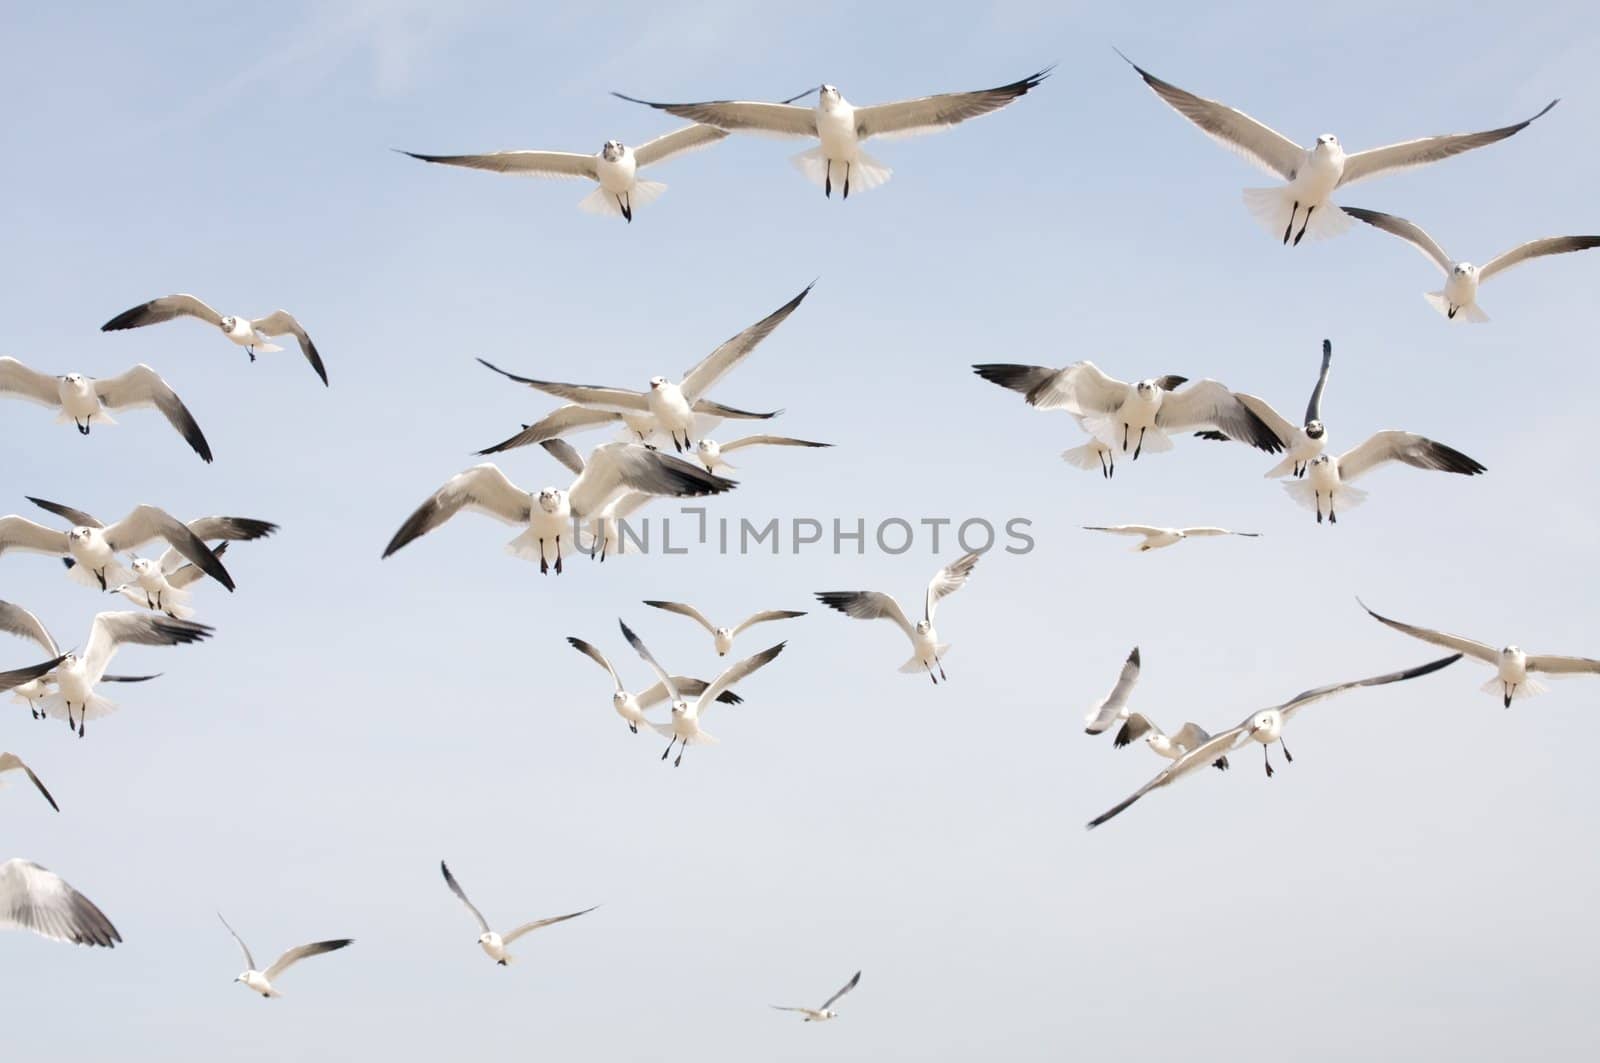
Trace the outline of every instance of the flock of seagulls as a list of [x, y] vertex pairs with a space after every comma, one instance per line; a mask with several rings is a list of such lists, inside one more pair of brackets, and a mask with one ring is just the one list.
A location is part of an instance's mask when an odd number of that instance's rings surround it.
[[[484, 367], [561, 404], [480, 453], [490, 456], [537, 445], [566, 471], [552, 485], [530, 491], [488, 461], [451, 477], [407, 516], [381, 553], [385, 559], [470, 509], [518, 529], [506, 550], [559, 575], [574, 552], [599, 560], [624, 551], [620, 523], [656, 499], [718, 496], [737, 488], [728, 455], [756, 448], [826, 449], [831, 443], [762, 432], [720, 442], [711, 435], [723, 421], [768, 421], [784, 413], [721, 404], [709, 396], [809, 298], [810, 284], [776, 310], [729, 338], [679, 376], [652, 376], [644, 387], [566, 382]], [[60, 559], [70, 580], [137, 607], [95, 614], [82, 649], [64, 650], [37, 616], [20, 605], [0, 601], [0, 631], [32, 645], [39, 660], [0, 672], [0, 686], [38, 718], [64, 719], [76, 735], [115, 709], [100, 687], [159, 679], [108, 671], [121, 647], [178, 647], [208, 640], [215, 629], [197, 620], [196, 593], [210, 580], [236, 590], [222, 557], [232, 544], [270, 537], [275, 523], [226, 515], [186, 521], [145, 503], [110, 525], [75, 507], [29, 498], [66, 528], [15, 515], [0, 517], [0, 552], [30, 552]], [[1460, 451], [1408, 430], [1382, 429], [1343, 453], [1332, 453], [1322, 407], [1334, 352], [1324, 340], [1318, 376], [1303, 418], [1291, 422], [1261, 398], [1216, 381], [1166, 373], [1125, 382], [1083, 359], [1060, 368], [995, 362], [972, 366], [979, 378], [1021, 395], [1033, 409], [1065, 411], [1088, 439], [1062, 454], [1069, 463], [1111, 479], [1119, 463], [1173, 450], [1180, 435], [1239, 442], [1277, 458], [1265, 474], [1330, 525], [1366, 496], [1353, 482], [1385, 464], [1475, 477], [1487, 468]], [[504, 173], [588, 180], [596, 186], [580, 206], [626, 220], [665, 190], [641, 171], [741, 132], [816, 141], [794, 161], [804, 175], [839, 198], [886, 183], [892, 171], [862, 149], [869, 140], [936, 131], [1001, 109], [1040, 86], [1049, 69], [991, 89], [857, 107], [827, 83], [784, 101], [637, 102], [692, 123], [634, 147], [609, 139], [596, 154], [520, 150], [471, 155], [404, 154], [426, 162]], [[1134, 65], [1147, 87], [1201, 130], [1282, 180], [1276, 187], [1245, 191], [1246, 206], [1285, 245], [1344, 232], [1353, 218], [1407, 240], [1445, 272], [1445, 287], [1427, 297], [1450, 320], [1487, 321], [1477, 302], [1479, 284], [1514, 264], [1600, 246], [1596, 236], [1553, 237], [1525, 244], [1480, 266], [1453, 260], [1416, 224], [1388, 214], [1333, 203], [1334, 192], [1355, 181], [1440, 160], [1513, 137], [1550, 111], [1486, 132], [1427, 137], [1349, 154], [1330, 133], [1305, 148], [1240, 111], [1185, 91]], [[1600, 675], [1600, 661], [1586, 657], [1535, 655], [1397, 621], [1367, 610], [1378, 622], [1453, 655], [1385, 674], [1315, 687], [1214, 734], [1192, 720], [1169, 732], [1132, 703], [1141, 668], [1140, 650], [1130, 652], [1110, 693], [1089, 712], [1087, 733], [1114, 731], [1116, 749], [1141, 741], [1168, 763], [1155, 777], [1087, 824], [1099, 827], [1146, 797], [1206, 768], [1230, 769], [1230, 755], [1257, 743], [1268, 778], [1274, 775], [1270, 746], [1292, 761], [1282, 733], [1302, 708], [1350, 690], [1417, 680], [1468, 656], [1496, 669], [1486, 688], [1506, 705], [1543, 689], [1533, 676]], [[734, 689], [777, 660], [789, 643], [780, 641], [700, 679], [664, 667], [635, 630], [619, 618], [620, 634], [654, 678], [645, 688], [630, 686], [600, 647], [574, 635], [566, 641], [610, 676], [612, 708], [633, 735], [650, 730], [669, 740], [659, 759], [681, 767], [687, 747], [715, 744], [706, 716], [745, 703]], [[0, 392], [48, 407], [86, 436], [124, 410], [151, 406], [209, 463], [214, 456], [193, 415], [166, 380], [143, 363], [113, 378], [44, 373], [8, 356], [0, 359]], [[0, 862], [0, 924], [79, 945], [112, 947], [122, 939], [106, 914], [62, 878], [27, 860]], [[928, 581], [917, 620], [890, 594], [874, 590], [817, 591], [818, 602], [854, 620], [892, 620], [911, 646], [901, 672], [944, 683], [949, 646], [934, 625], [940, 602], [968, 584], [981, 556], [971, 551], [943, 566]], [[304, 327], [283, 309], [256, 319], [220, 313], [190, 294], [151, 299], [108, 320], [101, 331], [129, 330], [186, 317], [210, 324], [250, 357], [283, 349], [271, 340], [290, 336], [325, 386], [327, 367]], [[762, 609], [726, 626], [685, 602], [651, 598], [643, 605], [688, 619], [707, 632], [719, 659], [752, 627], [803, 618], [801, 609]], [[276, 982], [292, 965], [351, 946], [350, 938], [327, 939], [287, 950], [264, 969], [221, 913], [247, 964], [235, 980], [266, 999], [280, 997]], [[593, 907], [496, 932], [442, 860], [441, 875], [479, 927], [478, 945], [498, 966], [511, 964], [510, 946], [531, 932], [594, 912]], [[1218, 526], [1086, 525], [1088, 530], [1137, 538], [1140, 553], [1203, 537], [1258, 535]], [[837, 1017], [833, 1006], [860, 983], [860, 971], [817, 1008], [772, 1005], [819, 1023]], [[23, 776], [57, 812], [57, 800], [20, 756], [2, 753], [0, 776]], [[582, 452], [567, 438], [596, 429], [619, 434]]]

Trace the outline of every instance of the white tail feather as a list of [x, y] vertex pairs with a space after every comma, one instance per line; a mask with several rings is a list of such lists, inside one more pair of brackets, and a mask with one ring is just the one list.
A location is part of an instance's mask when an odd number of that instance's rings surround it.
[[[855, 192], [872, 190], [886, 183], [892, 175], [893, 170], [863, 152], [858, 152], [857, 158], [848, 164], [837, 160], [832, 163], [832, 187], [842, 193], [848, 184], [848, 191]], [[820, 147], [797, 154], [791, 160], [798, 170], [815, 185], [825, 186], [829, 183], [830, 169], [828, 160]]]
[[1077, 468], [1085, 470], [1098, 472], [1104, 469], [1104, 459], [1100, 456], [1106, 449], [1098, 440], [1073, 448], [1063, 451], [1061, 455], [1062, 459]]
[[[71, 713], [72, 722], [83, 720], [97, 720], [117, 710], [117, 704], [94, 693], [89, 699], [86, 706], [74, 704]], [[43, 697], [39, 704], [42, 711], [48, 716], [54, 719], [65, 720], [69, 718], [65, 696], [57, 691]]]
[[[1513, 701], [1520, 700], [1547, 692], [1548, 688], [1538, 681], [1527, 676], [1522, 682], [1516, 685], [1512, 692], [1511, 697]], [[1505, 695], [1506, 685], [1498, 675], [1482, 685], [1480, 689], [1484, 692], [1503, 699]]]
[[1282, 242], [1286, 228], [1290, 230], [1290, 240], [1299, 235], [1303, 226], [1305, 238], [1320, 239], [1336, 236], [1346, 231], [1353, 223], [1354, 219], [1328, 200], [1315, 205], [1307, 220], [1307, 204], [1302, 202], [1296, 207], [1296, 194], [1290, 185], [1269, 188], [1243, 189], [1242, 198], [1247, 209], [1270, 234]]
[[[102, 588], [99, 579], [87, 566], [79, 561], [67, 570], [68, 578], [83, 586], [98, 590]], [[118, 562], [113, 562], [105, 568], [106, 589], [132, 580], [132, 573]]]

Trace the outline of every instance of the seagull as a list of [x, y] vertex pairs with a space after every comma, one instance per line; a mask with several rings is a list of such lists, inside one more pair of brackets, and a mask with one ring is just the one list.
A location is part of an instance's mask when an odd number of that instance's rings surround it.
[[1087, 714], [1085, 733], [1095, 735], [1102, 733], [1114, 723], [1127, 720], [1130, 715], [1128, 699], [1140, 673], [1141, 665], [1140, 649], [1136, 645], [1127, 657], [1115, 685], [1110, 693]]
[[48, 675], [57, 689], [41, 698], [42, 711], [53, 718], [64, 718], [74, 730], [74, 705], [77, 709], [76, 732], [82, 738], [86, 719], [103, 717], [116, 709], [116, 704], [96, 694], [93, 689], [105, 678], [105, 670], [119, 647], [125, 644], [168, 646], [194, 643], [209, 638], [215, 629], [206, 625], [144, 613], [125, 611], [100, 613], [93, 620], [85, 650], [81, 655], [71, 652], [64, 655]]
[[[676, 116], [728, 130], [791, 138], [817, 138], [821, 145], [794, 157], [795, 166], [830, 197], [836, 175], [841, 183], [843, 198], [847, 199], [853, 184], [864, 191], [886, 183], [893, 172], [860, 148], [869, 138], [916, 135], [933, 132], [997, 110], [1032, 90], [1050, 74], [1051, 66], [1022, 79], [993, 89], [935, 95], [873, 106], [855, 107], [845, 100], [839, 89], [826, 83], [782, 102], [715, 101], [695, 103], [656, 103], [613, 92], [621, 99], [649, 106]], [[815, 108], [793, 104], [813, 91], [819, 93]]]
[[[190, 619], [196, 614], [190, 604], [192, 594], [186, 589], [205, 575], [196, 565], [183, 563], [168, 572], [160, 561], [141, 557], [132, 559], [129, 566], [133, 577], [133, 581], [110, 588], [110, 593], [119, 594], [134, 604], [163, 613], [175, 619]], [[228, 543], [223, 542], [212, 550], [219, 557], [226, 551]]]
[[[176, 618], [186, 618], [181, 610], [168, 612], [161, 603], [169, 597], [176, 603], [185, 602], [188, 596], [177, 588], [195, 583], [205, 573], [192, 564], [185, 564], [185, 554], [170, 546], [156, 561], [135, 557], [129, 563], [133, 581], [107, 589], [153, 609], [165, 611]], [[222, 544], [210, 551], [219, 559], [228, 541], [252, 541], [272, 535], [280, 527], [274, 523], [254, 518], [223, 516], [210, 516], [187, 522], [187, 527], [200, 541], [222, 540]], [[40, 499], [29, 498], [39, 507], [72, 522], [75, 527], [104, 528], [104, 523], [91, 514], [73, 507]], [[173, 583], [165, 578], [183, 571], [182, 584]], [[68, 557], [63, 561], [70, 571], [77, 563]], [[145, 592], [143, 599], [129, 591], [129, 587]]]
[[702, 613], [692, 606], [675, 602], [655, 600], [646, 600], [642, 604], [690, 618], [712, 635], [717, 656], [726, 656], [738, 635], [758, 623], [795, 618], [806, 615], [805, 611], [781, 610], [768, 610], [755, 613], [733, 627], [717, 627]]
[[827, 1021], [837, 1017], [837, 1012], [832, 1010], [832, 1005], [858, 985], [862, 973], [858, 970], [848, 982], [817, 1009], [798, 1007], [770, 1005], [776, 1010], [802, 1013], [805, 1017], [802, 1022], [818, 1022]]
[[695, 404], [704, 394], [748, 355], [800, 305], [812, 288], [815, 281], [782, 307], [720, 345], [675, 383], [662, 376], [651, 377], [647, 393], [612, 387], [558, 383], [505, 374], [533, 388], [582, 406], [624, 414], [646, 414], [653, 418], [652, 427], [669, 433], [676, 450], [680, 452], [691, 445], [691, 433], [695, 426]]
[[1600, 236], [1567, 236], [1542, 238], [1522, 244], [1492, 259], [1480, 267], [1466, 261], [1455, 261], [1421, 228], [1408, 220], [1380, 212], [1351, 207], [1344, 209], [1347, 213], [1368, 224], [1405, 240], [1438, 266], [1445, 274], [1445, 287], [1439, 291], [1423, 294], [1428, 303], [1451, 320], [1460, 319], [1476, 323], [1488, 322], [1489, 316], [1476, 304], [1479, 284], [1500, 272], [1535, 258], [1584, 250], [1600, 246]]
[[1041, 409], [1064, 409], [1081, 418], [1086, 430], [1109, 446], [1125, 453], [1132, 447], [1134, 461], [1146, 447], [1154, 452], [1172, 449], [1168, 432], [1203, 427], [1215, 428], [1272, 454], [1284, 447], [1273, 431], [1228, 388], [1212, 379], [1189, 383], [1187, 378], [1171, 374], [1129, 384], [1106, 375], [1093, 362], [1081, 361], [1060, 369], [1010, 364], [974, 364], [974, 372], [984, 379], [1025, 396], [1028, 405]]
[[1347, 508], [1360, 504], [1367, 496], [1367, 491], [1349, 486], [1350, 481], [1387, 462], [1398, 462], [1418, 468], [1467, 475], [1477, 475], [1486, 471], [1486, 467], [1457, 450], [1416, 434], [1394, 429], [1379, 431], [1356, 447], [1342, 455], [1321, 454], [1307, 464], [1307, 478], [1283, 484], [1287, 492], [1299, 502], [1315, 510], [1319, 524], [1323, 521], [1325, 512], [1329, 522], [1337, 522], [1336, 503]]
[[[586, 641], [569, 636], [566, 641], [574, 648], [591, 658], [609, 673], [615, 685], [611, 702], [616, 712], [628, 725], [630, 732], [637, 734], [640, 726], [654, 726], [646, 717], [648, 709], [669, 700], [667, 684], [659, 682], [637, 694], [627, 691], [614, 667], [599, 649]], [[702, 680], [681, 676], [672, 676], [673, 686], [686, 697], [698, 697], [709, 685]], [[744, 700], [730, 689], [716, 696], [716, 701], [730, 705], [738, 705]]]
[[280, 309], [264, 317], [253, 320], [232, 315], [224, 316], [193, 295], [179, 293], [155, 299], [120, 313], [100, 327], [103, 332], [131, 329], [164, 322], [185, 316], [195, 318], [217, 327], [236, 345], [244, 347], [253, 363], [257, 354], [281, 351], [281, 347], [271, 342], [269, 337], [291, 335], [295, 337], [305, 358], [326, 386], [328, 382], [327, 372], [315, 345], [299, 322], [287, 311]]
[[[484, 456], [539, 443], [577, 432], [609, 425], [622, 425], [639, 443], [647, 443], [660, 430], [655, 417], [649, 413], [623, 413], [612, 410], [595, 409], [569, 402], [536, 422], [524, 425], [518, 433], [475, 453]], [[693, 431], [702, 436], [723, 419], [766, 420], [777, 416], [784, 411], [754, 412], [727, 406], [702, 398], [691, 405], [695, 416]], [[481, 363], [515, 381], [526, 382], [525, 378], [506, 372], [479, 358]]]
[[[0, 554], [12, 549], [43, 553], [72, 561], [67, 575], [80, 584], [105, 590], [116, 584], [127, 582], [131, 575], [115, 555], [132, 550], [159, 538], [232, 592], [234, 581], [210, 548], [194, 532], [163, 509], [141, 504], [120, 521], [107, 526], [93, 520], [77, 523], [68, 531], [54, 530], [17, 515], [0, 517]], [[28, 500], [54, 513], [66, 508], [29, 496]]]
[[1281, 738], [1282, 730], [1297, 711], [1305, 706], [1350, 689], [1381, 685], [1419, 677], [1436, 671], [1461, 659], [1459, 653], [1423, 665], [1366, 679], [1329, 685], [1308, 690], [1281, 704], [1252, 714], [1240, 723], [1181, 755], [1174, 762], [1130, 796], [1089, 822], [1088, 829], [1093, 829], [1118, 815], [1150, 792], [1162, 788], [1215, 762], [1220, 756], [1254, 741], [1262, 745], [1267, 777], [1274, 775], [1267, 749], [1274, 741], [1279, 744], [1287, 762], [1293, 760]]
[[607, 140], [598, 153], [592, 155], [546, 151], [506, 151], [476, 155], [429, 155], [403, 151], [399, 153], [423, 161], [524, 176], [589, 179], [599, 186], [579, 203], [579, 208], [591, 214], [620, 216], [631, 224], [634, 208], [654, 201], [667, 189], [664, 183], [638, 179], [639, 169], [710, 145], [728, 136], [727, 131], [712, 126], [698, 124], [680, 128], [633, 149], [617, 140]]
[[[47, 657], [54, 659], [51, 668], [60, 662], [63, 656], [57, 643], [37, 617], [23, 607], [0, 600], [0, 630], [34, 642], [44, 650]], [[9, 688], [15, 701], [28, 704], [34, 719], [44, 719], [46, 714], [38, 706], [54, 684], [49, 668], [34, 678]], [[127, 676], [122, 675], [103, 675], [100, 682], [145, 682], [160, 675]]]
[[485, 918], [467, 897], [445, 862], [441, 860], [440, 867], [447, 885], [473, 915], [483, 932], [478, 939], [478, 943], [484, 952], [500, 966], [508, 966], [514, 958], [507, 950], [508, 946], [530, 932], [592, 912], [597, 906], [569, 914], [541, 919], [521, 925], [503, 936], [491, 929]]
[[1246, 189], [1243, 198], [1248, 209], [1275, 237], [1282, 226], [1282, 243], [1298, 245], [1309, 230], [1313, 238], [1334, 236], [1349, 228], [1350, 217], [1328, 198], [1337, 188], [1386, 172], [1424, 165], [1503, 140], [1522, 130], [1556, 106], [1556, 99], [1526, 121], [1482, 132], [1425, 137], [1347, 155], [1334, 134], [1319, 135], [1309, 151], [1247, 115], [1217, 101], [1201, 98], [1153, 76], [1123, 56], [1155, 93], [1214, 140], [1288, 183], [1268, 189]]
[[777, 446], [815, 448], [830, 448], [833, 444], [765, 434], [743, 437], [724, 444], [702, 437], [696, 446], [696, 455], [708, 471], [716, 472], [737, 467], [722, 459], [722, 454], [754, 446]]
[[0, 357], [0, 393], [11, 394], [57, 410], [57, 424], [72, 421], [81, 435], [89, 435], [93, 424], [116, 424], [109, 411], [145, 407], [156, 408], [207, 464], [213, 460], [209, 445], [191, 413], [167, 383], [147, 365], [140, 364], [115, 377], [96, 379], [74, 372], [56, 376], [40, 372], [11, 357]]
[[1216, 527], [1169, 528], [1140, 525], [1120, 525], [1116, 526], [1084, 526], [1084, 530], [1091, 530], [1117, 534], [1143, 537], [1141, 542], [1134, 548], [1138, 552], [1146, 552], [1175, 544], [1189, 538], [1196, 537], [1226, 536], [1259, 537], [1260, 533], [1242, 532]]
[[1087, 418], [1073, 415], [1078, 424], [1090, 437], [1088, 443], [1063, 451], [1061, 456], [1064, 461], [1078, 468], [1088, 471], [1100, 470], [1104, 478], [1110, 479], [1114, 476], [1115, 464], [1115, 450], [1093, 435], [1089, 427]]
[[61, 878], [34, 862], [13, 858], [0, 863], [0, 928], [27, 930], [51, 940], [81, 945], [114, 948], [122, 939], [115, 927], [99, 908]]
[[[1253, 395], [1239, 393], [1240, 401], [1258, 415], [1278, 437], [1286, 449], [1285, 457], [1264, 475], [1268, 478], [1277, 478], [1291, 474], [1298, 478], [1304, 476], [1307, 464], [1324, 451], [1327, 440], [1327, 430], [1321, 414], [1321, 402], [1331, 365], [1332, 349], [1331, 341], [1324, 338], [1320, 374], [1309, 401], [1302, 426], [1297, 428], [1264, 401]], [[1208, 429], [1195, 434], [1203, 438], [1225, 441], [1231, 438], [1225, 433]]]
[[[1139, 648], [1135, 647], [1128, 656], [1111, 693], [1090, 712], [1086, 719], [1086, 733], [1093, 735], [1102, 733], [1118, 720], [1124, 723], [1114, 738], [1114, 748], [1121, 748], [1142, 737], [1154, 752], [1169, 759], [1174, 759], [1209, 740], [1211, 736], [1193, 722], [1186, 723], [1175, 735], [1167, 736], [1144, 715], [1129, 710], [1128, 699], [1140, 673], [1141, 661]], [[1217, 770], [1227, 770], [1229, 766], [1226, 756], [1214, 762]]]
[[219, 918], [239, 945], [246, 961], [247, 970], [235, 978], [234, 982], [241, 982], [264, 998], [274, 998], [283, 995], [273, 986], [273, 981], [291, 966], [304, 959], [342, 949], [353, 943], [353, 939], [333, 939], [300, 946], [286, 951], [264, 971], [256, 970], [256, 962], [244, 941], [219, 912]]
[[8, 752], [0, 752], [0, 776], [10, 771], [22, 771], [34, 786], [56, 812], [60, 811], [58, 804], [45, 786], [32, 769], [17, 756]]
[[561, 537], [570, 533], [573, 519], [593, 516], [624, 487], [655, 496], [696, 497], [728, 491], [736, 483], [710, 474], [684, 461], [636, 444], [614, 443], [596, 447], [585, 464], [563, 440], [550, 440], [541, 445], [565, 447], [564, 460], [575, 459], [577, 476], [568, 490], [548, 487], [533, 495], [511, 482], [493, 463], [480, 464], [451, 479], [417, 508], [390, 540], [382, 555], [385, 559], [414, 540], [441, 526], [466, 507], [511, 524], [528, 527], [506, 546], [516, 556], [539, 561], [541, 573], [548, 571], [552, 554], [556, 573], [562, 573]]
[[626, 640], [656, 673], [671, 699], [671, 720], [665, 724], [649, 723], [657, 733], [669, 737], [669, 743], [660, 760], [666, 761], [674, 743], [679, 743], [679, 752], [673, 766], [680, 766], [686, 747], [691, 744], [715, 744], [718, 740], [701, 729], [700, 722], [704, 712], [724, 691], [772, 661], [783, 651], [786, 643], [779, 643], [726, 669], [691, 702], [686, 691], [678, 689], [672, 678], [659, 664], [635, 633], [619, 620], [619, 624]]
[[[925, 669], [935, 684], [946, 677], [941, 658], [950, 650], [950, 645], [940, 643], [933, 622], [938, 602], [964, 585], [979, 559], [979, 553], [971, 551], [937, 572], [926, 588], [924, 618], [913, 625], [897, 601], [888, 594], [875, 591], [841, 591], [817, 592], [815, 596], [824, 604], [856, 619], [891, 619], [904, 631], [914, 649], [913, 655], [898, 671], [909, 674]], [[939, 675], [934, 675], [935, 665]]]
[[1425, 642], [1451, 650], [1495, 666], [1497, 675], [1482, 686], [1484, 693], [1501, 695], [1505, 709], [1510, 709], [1513, 700], [1544, 692], [1546, 688], [1529, 675], [1534, 672], [1560, 677], [1582, 674], [1600, 674], [1600, 659], [1553, 655], [1530, 655], [1513, 644], [1497, 650], [1487, 644], [1459, 636], [1396, 621], [1376, 613], [1358, 599], [1358, 603], [1375, 619], [1388, 626]]

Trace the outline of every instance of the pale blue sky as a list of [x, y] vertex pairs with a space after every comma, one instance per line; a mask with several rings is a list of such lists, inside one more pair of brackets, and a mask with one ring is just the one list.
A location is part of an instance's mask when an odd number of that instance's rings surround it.
[[[127, 944], [96, 954], [13, 933], [0, 940], [5, 1045], [18, 1058], [418, 1060], [509, 1053], [560, 1059], [1230, 1059], [1573, 1057], [1595, 1042], [1595, 782], [1587, 752], [1600, 684], [1579, 679], [1504, 712], [1474, 665], [1309, 709], [1289, 738], [1297, 760], [1268, 783], [1252, 750], [1088, 835], [1081, 824], [1155, 773], [1157, 758], [1082, 735], [1080, 721], [1136, 642], [1146, 662], [1138, 703], [1162, 721], [1220, 727], [1309, 686], [1418, 663], [1434, 652], [1366, 619], [1352, 595], [1398, 617], [1557, 653], [1600, 653], [1591, 544], [1600, 508], [1580, 442], [1593, 421], [1595, 255], [1533, 263], [1485, 287], [1490, 326], [1449, 328], [1419, 297], [1438, 277], [1414, 251], [1367, 229], [1289, 252], [1261, 234], [1238, 199], [1263, 176], [1214, 145], [1146, 91], [1111, 46], [1182, 87], [1238, 105], [1303, 143], [1330, 130], [1352, 147], [1518, 121], [1558, 95], [1562, 106], [1507, 144], [1351, 189], [1344, 201], [1413, 217], [1456, 254], [1481, 260], [1533, 236], [1595, 231], [1600, 17], [1577, 4], [1471, 10], [1354, 3], [1309, 12], [1253, 3], [1108, 11], [1059, 5], [614, 5], [574, 11], [507, 4], [286, 4], [247, 6], [6, 5], [1, 36], [1, 350], [45, 369], [107, 375], [143, 359], [163, 373], [195, 411], [218, 457], [205, 467], [150, 413], [81, 439], [27, 404], [0, 403], [0, 514], [39, 494], [112, 515], [138, 502], [278, 520], [282, 534], [228, 554], [239, 593], [199, 595], [218, 638], [202, 647], [128, 650], [118, 669], [165, 672], [79, 741], [9, 710], [0, 739], [41, 771], [64, 811], [6, 790], [0, 858], [23, 854], [61, 872], [106, 908]], [[806, 605], [812, 590], [875, 586], [912, 599], [939, 562], [929, 555], [625, 558], [547, 578], [501, 552], [510, 530], [470, 515], [382, 563], [380, 548], [417, 501], [549, 403], [480, 369], [475, 355], [531, 375], [629, 384], [680, 371], [818, 277], [812, 297], [715, 395], [735, 405], [789, 410], [775, 428], [839, 446], [745, 455], [741, 487], [712, 510], [734, 518], [1029, 517], [1038, 545], [1030, 556], [989, 555], [941, 615], [950, 685], [895, 674], [906, 651], [892, 628], [819, 613], [743, 636], [740, 650], [791, 641], [676, 772], [610, 713], [606, 678], [562, 639], [593, 640], [637, 683], [646, 673], [616, 634], [620, 615], [677, 671], [714, 669], [707, 638], [638, 599], [686, 598], [719, 615]], [[1340, 449], [1385, 426], [1426, 432], [1489, 466], [1476, 480], [1396, 469], [1371, 476], [1372, 500], [1330, 530], [1260, 477], [1270, 458], [1188, 439], [1103, 481], [1059, 461], [1076, 428], [972, 377], [973, 361], [1096, 362], [1112, 374], [1213, 376], [1299, 414], [1326, 335], [1336, 347], [1325, 411]], [[741, 137], [660, 168], [669, 192], [628, 226], [577, 211], [584, 187], [427, 167], [389, 151], [594, 150], [608, 137], [645, 141], [674, 121], [607, 96], [780, 98], [825, 79], [862, 103], [1011, 81], [1053, 61], [1054, 77], [1006, 111], [939, 136], [879, 145], [893, 182], [847, 202], [827, 201], [785, 161], [799, 146]], [[333, 383], [324, 391], [296, 355], [245, 357], [193, 323], [101, 336], [98, 324], [139, 300], [182, 289], [244, 314], [290, 307], [317, 338]], [[65, 643], [82, 642], [99, 601], [43, 559], [0, 558], [0, 595], [37, 610]], [[436, 870], [442, 856], [495, 922], [604, 906], [525, 942], [509, 971], [493, 968]], [[240, 963], [217, 908], [262, 952], [344, 934], [357, 946], [290, 972], [270, 1005], [229, 984]], [[1076, 526], [1104, 522], [1221, 523], [1265, 533], [1140, 556]], [[838, 1023], [805, 1028], [765, 1005], [820, 1001], [858, 967], [866, 973]], [[559, 480], [550, 459], [531, 449], [501, 463], [525, 487]]]

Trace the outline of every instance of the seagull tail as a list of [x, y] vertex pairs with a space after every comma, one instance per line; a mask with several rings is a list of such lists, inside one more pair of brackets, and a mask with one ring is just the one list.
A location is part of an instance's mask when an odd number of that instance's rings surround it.
[[[1513, 701], [1527, 698], [1547, 691], [1547, 687], [1531, 677], [1527, 677], [1513, 689], [1510, 696]], [[1498, 698], [1504, 697], [1506, 686], [1497, 674], [1481, 686], [1481, 690]]]
[[[82, 563], [75, 563], [67, 571], [68, 578], [82, 586], [97, 590], [101, 589], [100, 579]], [[133, 580], [132, 573], [119, 562], [113, 561], [105, 570], [105, 587], [110, 588]]]
[[578, 205], [580, 210], [593, 215], [623, 217], [621, 206], [616, 196], [599, 185], [591, 193], [580, 200]]
[[[93, 693], [89, 699], [86, 707], [74, 704], [71, 711], [71, 720], [75, 723], [81, 720], [97, 720], [114, 712], [118, 707], [115, 702]], [[57, 690], [45, 696], [40, 702], [40, 709], [52, 719], [64, 720], [68, 719], [68, 711], [65, 696]]]
[[636, 180], [632, 189], [619, 195], [598, 186], [579, 203], [579, 208], [587, 213], [604, 216], [625, 217], [623, 205], [631, 212], [654, 201], [665, 192], [667, 185], [661, 182], [644, 180]]
[[1285, 230], [1292, 227], [1293, 235], [1298, 235], [1303, 225], [1305, 238], [1320, 239], [1336, 236], [1346, 231], [1355, 220], [1330, 200], [1315, 205], [1307, 220], [1307, 204], [1301, 202], [1296, 206], [1296, 193], [1291, 185], [1273, 187], [1244, 189], [1242, 196], [1246, 208], [1268, 232], [1281, 241]]
[[1290, 474], [1300, 460], [1292, 455], [1285, 458], [1266, 472], [1263, 478], [1276, 479], [1281, 478]]
[[1478, 323], [1486, 323], [1491, 319], [1475, 302], [1466, 306], [1458, 307], [1452, 312], [1452, 306], [1444, 290], [1424, 293], [1424, 299], [1440, 313], [1452, 321]]
[[1099, 472], [1103, 470], [1103, 460], [1100, 455], [1104, 449], [1103, 445], [1096, 441], [1063, 451], [1061, 455], [1063, 460], [1077, 468], [1088, 471]]
[[[840, 191], [845, 187], [847, 177], [849, 190], [853, 192], [870, 190], [885, 184], [892, 175], [892, 169], [863, 152], [859, 152], [856, 159], [847, 165], [840, 160], [832, 163], [831, 184]], [[792, 157], [792, 163], [810, 181], [819, 187], [830, 183], [829, 160], [819, 146]]]

